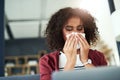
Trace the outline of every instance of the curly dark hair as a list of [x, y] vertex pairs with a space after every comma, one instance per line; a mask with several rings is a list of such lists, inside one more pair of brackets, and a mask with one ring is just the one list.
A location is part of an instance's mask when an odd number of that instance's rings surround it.
[[67, 8], [60, 9], [59, 11], [52, 15], [48, 23], [48, 26], [47, 26], [45, 34], [46, 36], [49, 47], [52, 50], [62, 50], [64, 46], [65, 42], [63, 37], [63, 33], [62, 31], [63, 27], [71, 17], [78, 17], [82, 20], [84, 28], [84, 31], [86, 35], [85, 35], [87, 42], [91, 45], [93, 45], [96, 41], [97, 40], [99, 35], [98, 36], [99, 31], [98, 33], [98, 28], [96, 26], [95, 19], [90, 13], [85, 10], [77, 8], [65, 7]]

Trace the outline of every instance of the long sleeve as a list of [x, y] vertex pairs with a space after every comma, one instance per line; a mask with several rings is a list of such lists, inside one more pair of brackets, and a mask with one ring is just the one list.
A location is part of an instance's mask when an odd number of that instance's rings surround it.
[[46, 59], [45, 58], [41, 58], [39, 62], [40, 68], [40, 80], [51, 80], [51, 71], [48, 64], [47, 63]]
[[58, 71], [59, 70], [58, 66], [59, 62], [58, 64], [59, 60], [59, 51], [55, 51], [55, 52], [50, 53], [40, 58], [39, 63], [40, 76], [40, 80], [51, 80], [52, 77], [51, 76], [53, 71]]
[[92, 62], [94, 65], [99, 67], [100, 66], [107, 66], [107, 62], [105, 58], [104, 54], [96, 50], [90, 50], [89, 55], [88, 54], [89, 58], [93, 61]]
[[100, 53], [101, 58], [100, 62], [101, 66], [106, 66], [107, 64], [107, 62], [104, 55], [103, 54], [102, 52], [101, 55]]

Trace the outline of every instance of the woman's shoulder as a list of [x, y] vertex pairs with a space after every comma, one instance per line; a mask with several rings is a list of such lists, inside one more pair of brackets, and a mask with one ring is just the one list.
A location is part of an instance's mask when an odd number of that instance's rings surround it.
[[95, 57], [101, 57], [105, 55], [101, 52], [95, 49], [96, 50], [90, 49], [89, 54], [89, 56], [95, 56], [93, 57], [97, 56]]
[[55, 52], [51, 52], [47, 54], [46, 54], [39, 59], [41, 60], [47, 60], [56, 58], [59, 54], [59, 51], [53, 51]]

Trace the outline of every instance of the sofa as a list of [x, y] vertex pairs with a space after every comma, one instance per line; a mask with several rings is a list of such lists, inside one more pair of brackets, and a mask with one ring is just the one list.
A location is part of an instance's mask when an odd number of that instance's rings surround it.
[[40, 75], [38, 74], [34, 75], [30, 75], [18, 76], [14, 76], [4, 77], [0, 77], [0, 80], [40, 80]]

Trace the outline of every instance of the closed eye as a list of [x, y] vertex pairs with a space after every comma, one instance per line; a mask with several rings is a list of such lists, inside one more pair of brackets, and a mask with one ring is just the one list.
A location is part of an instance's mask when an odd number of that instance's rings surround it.
[[68, 25], [64, 27], [66, 28], [65, 29], [68, 31], [72, 31], [73, 29], [73, 27]]
[[84, 29], [83, 25], [79, 25], [78, 27], [77, 25], [77, 30], [80, 31]]

